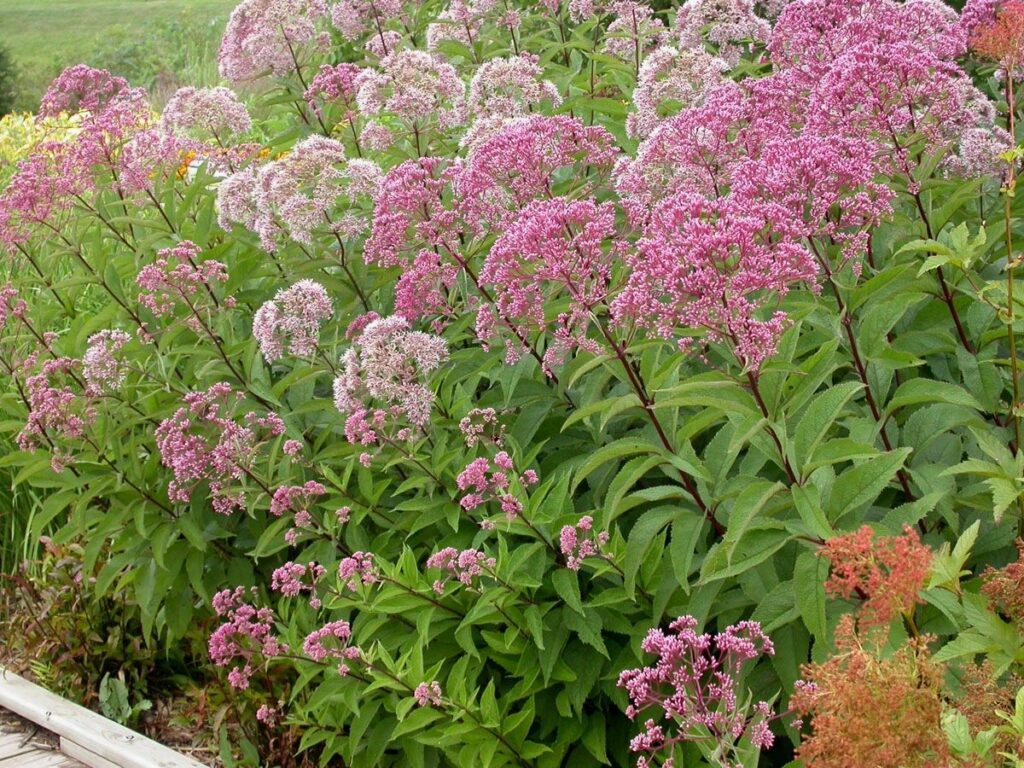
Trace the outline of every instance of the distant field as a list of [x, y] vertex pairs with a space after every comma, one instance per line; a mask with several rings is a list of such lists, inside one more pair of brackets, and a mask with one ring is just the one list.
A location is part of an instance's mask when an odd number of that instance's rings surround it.
[[[215, 77], [212, 60], [227, 17], [238, 0], [0, 0], [0, 41], [10, 49], [21, 70], [22, 107], [31, 108], [49, 79], [64, 66], [81, 61], [105, 65], [137, 80], [156, 80], [189, 74], [203, 80]], [[153, 82], [139, 83], [152, 86]]]

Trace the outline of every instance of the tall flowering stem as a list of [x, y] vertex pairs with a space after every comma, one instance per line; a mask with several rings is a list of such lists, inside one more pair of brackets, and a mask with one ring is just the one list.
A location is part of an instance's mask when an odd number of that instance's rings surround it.
[[[993, 21], [975, 30], [972, 42], [974, 48], [982, 56], [997, 61], [1002, 71], [1004, 82], [1004, 93], [1007, 105], [1007, 131], [1012, 142], [1016, 142], [1014, 78], [1020, 75], [1019, 69], [1024, 48], [1024, 1], [1011, 0], [1002, 5]], [[1016, 157], [1010, 156], [1007, 161], [1005, 184], [1003, 190], [1004, 233], [1007, 255], [1007, 299], [1006, 316], [1011, 376], [1012, 401], [1010, 411], [1014, 432], [1014, 450], [1022, 450], [1021, 398], [1018, 351], [1015, 327], [1015, 277], [1018, 260], [1013, 251], [1012, 234], [1012, 203], [1016, 190]], [[1018, 497], [1018, 536], [1024, 535], [1024, 498]]]

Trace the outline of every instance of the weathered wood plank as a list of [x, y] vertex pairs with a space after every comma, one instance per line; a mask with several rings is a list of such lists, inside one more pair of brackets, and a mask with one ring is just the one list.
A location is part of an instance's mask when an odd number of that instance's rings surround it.
[[0, 733], [0, 764], [10, 760], [30, 753], [36, 749], [30, 742], [29, 733], [18, 733]]
[[[20, 768], [81, 768], [81, 764], [76, 762], [65, 755], [61, 753], [50, 750], [41, 750], [37, 749], [30, 754], [18, 758], [18, 761], [11, 765]], [[1, 761], [0, 765], [4, 765]]]
[[120, 768], [119, 765], [74, 742], [62, 737], [60, 740], [60, 747], [62, 752], [70, 757], [74, 758], [88, 768]]
[[109, 761], [119, 768], [205, 768], [201, 763], [178, 753], [72, 702], [66, 700], [0, 667], [0, 706], [17, 714]]

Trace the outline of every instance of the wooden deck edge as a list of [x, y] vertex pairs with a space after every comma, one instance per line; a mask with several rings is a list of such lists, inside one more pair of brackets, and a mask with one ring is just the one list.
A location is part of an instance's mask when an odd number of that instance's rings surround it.
[[54, 694], [0, 667], [0, 707], [7, 709], [59, 736], [62, 744], [68, 742], [106, 761], [91, 764], [81, 755], [68, 755], [94, 768], [109, 768], [112, 764], [116, 768], [207, 768], [203, 764], [170, 749], [100, 715]]

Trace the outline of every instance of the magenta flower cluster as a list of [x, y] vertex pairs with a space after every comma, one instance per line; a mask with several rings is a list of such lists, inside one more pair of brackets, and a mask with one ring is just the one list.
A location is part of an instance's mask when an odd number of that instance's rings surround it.
[[[228, 674], [229, 683], [234, 689], [243, 690], [248, 688], [256, 665], [288, 652], [288, 646], [280, 641], [275, 633], [273, 613], [267, 607], [258, 607], [247, 601], [248, 594], [244, 588], [238, 587], [233, 590], [224, 590], [216, 594], [213, 599], [214, 611], [225, 620], [211, 635], [208, 642], [209, 657], [218, 667], [233, 665]], [[251, 598], [256, 597], [254, 589]]]
[[718, 745], [717, 755], [731, 765], [733, 747], [743, 738], [748, 738], [754, 746], [763, 749], [773, 745], [774, 736], [768, 726], [772, 709], [766, 700], [750, 705], [742, 686], [742, 674], [760, 657], [774, 655], [774, 645], [756, 621], [742, 621], [715, 635], [697, 632], [698, 621], [692, 616], [682, 616], [671, 623], [668, 633], [656, 628], [650, 630], [641, 645], [643, 652], [657, 656], [657, 661], [650, 666], [622, 671], [617, 685], [625, 689], [631, 701], [626, 714], [633, 719], [651, 709], [663, 713], [663, 724], [648, 718], [644, 724], [644, 731], [631, 741], [631, 751], [639, 754], [637, 768], [649, 768], [655, 765], [654, 757], [660, 755], [667, 759], [660, 764], [671, 766], [675, 745], [685, 741], [709, 740]]
[[[470, 462], [457, 477], [456, 483], [459, 490], [465, 492], [459, 502], [463, 509], [471, 511], [491, 501], [497, 502], [508, 520], [512, 520], [522, 512], [524, 503], [513, 493], [512, 482], [514, 478], [523, 489], [537, 483], [539, 478], [534, 470], [528, 469], [516, 478], [514, 462], [506, 451], [500, 451], [493, 457], [493, 466], [487, 458], [477, 458]], [[482, 524], [486, 529], [494, 526], [490, 521], [485, 520]]]
[[350, 662], [362, 659], [362, 652], [359, 647], [350, 644], [352, 637], [351, 626], [348, 621], [340, 620], [328, 623], [306, 636], [303, 645], [303, 650], [308, 657], [317, 663], [324, 663], [329, 659], [337, 663], [337, 670], [340, 675], [345, 676], [350, 672]]
[[582, 516], [576, 524], [563, 526], [560, 532], [559, 541], [561, 552], [566, 558], [566, 564], [569, 569], [578, 571], [586, 558], [593, 557], [604, 557], [602, 550], [609, 540], [609, 534], [605, 531], [598, 531], [594, 529], [592, 516]]
[[233, 389], [229, 384], [221, 383], [202, 391], [188, 393], [184, 398], [184, 406], [159, 424], [155, 432], [156, 442], [162, 464], [171, 470], [174, 476], [168, 487], [168, 497], [175, 502], [188, 503], [197, 484], [209, 483], [212, 507], [219, 513], [228, 514], [245, 506], [245, 492], [239, 487], [235, 487], [255, 461], [258, 447], [268, 439], [281, 435], [285, 429], [283, 421], [273, 411], [262, 417], [252, 411], [245, 413], [240, 423], [232, 414]]
[[428, 568], [439, 569], [445, 573], [445, 577], [433, 583], [432, 588], [438, 594], [443, 594], [445, 585], [449, 579], [454, 579], [469, 587], [479, 587], [479, 578], [487, 572], [491, 572], [495, 567], [497, 561], [480, 550], [468, 549], [460, 551], [453, 547], [447, 547], [431, 555], [425, 563]]

